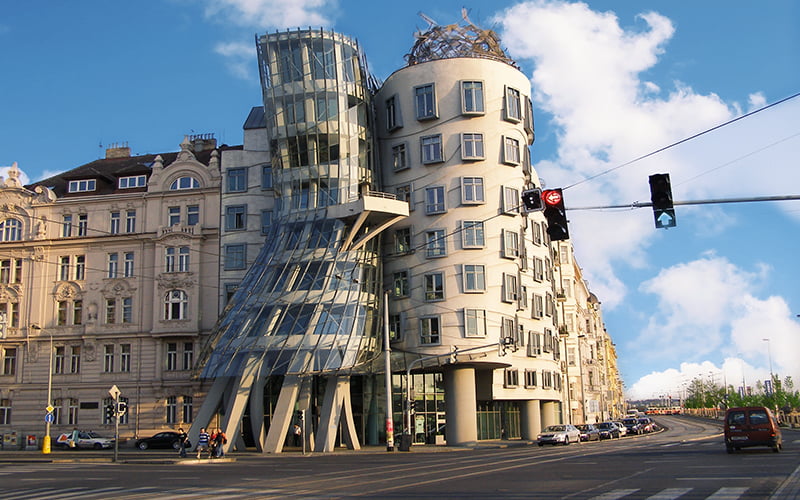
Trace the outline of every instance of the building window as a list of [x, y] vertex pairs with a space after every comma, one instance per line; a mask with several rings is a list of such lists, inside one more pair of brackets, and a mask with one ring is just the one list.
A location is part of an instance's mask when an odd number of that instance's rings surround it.
[[407, 184], [405, 185], [399, 186], [395, 189], [395, 193], [398, 200], [407, 202], [409, 206], [409, 211], [414, 211], [413, 194], [413, 188], [411, 184]]
[[10, 218], [0, 222], [0, 241], [8, 242], [11, 241], [20, 241], [22, 238], [22, 225], [19, 220]]
[[327, 121], [336, 119], [338, 112], [338, 98], [336, 94], [330, 93], [329, 94], [318, 96], [315, 101], [315, 112], [317, 121]]
[[427, 164], [441, 162], [443, 161], [442, 139], [441, 134], [435, 134], [437, 135], [424, 136], [420, 138], [422, 163]]
[[71, 346], [70, 353], [70, 373], [76, 374], [80, 373], [81, 363], [81, 346]]
[[396, 96], [392, 96], [386, 100], [386, 125], [387, 131], [392, 131], [402, 126], [402, 122], [400, 114], [400, 109], [398, 105]]
[[194, 360], [194, 356], [193, 343], [189, 342], [185, 342], [183, 346], [183, 358], [182, 370], [191, 370], [193, 366]]
[[272, 214], [273, 214], [272, 210], [262, 210], [261, 215], [261, 233], [264, 235], [268, 234], [270, 226], [272, 225]]
[[389, 317], [389, 333], [391, 342], [395, 342], [402, 341], [404, 337], [404, 313], [398, 314], [391, 314]]
[[440, 229], [432, 230], [426, 231], [426, 257], [433, 258], [442, 257], [446, 255], [446, 248], [445, 231]]
[[462, 247], [466, 249], [475, 248], [482, 248], [485, 246], [484, 225], [483, 221], [462, 221]]
[[67, 401], [67, 425], [78, 425], [78, 417], [79, 403], [78, 399], [72, 398], [68, 398]]
[[243, 192], [247, 190], [247, 169], [242, 167], [240, 168], [231, 168], [227, 169], [227, 184], [228, 192]]
[[226, 230], [243, 230], [246, 226], [246, 205], [235, 205], [226, 207], [225, 218]]
[[445, 190], [444, 186], [434, 186], [426, 188], [426, 214], [430, 215], [433, 214], [446, 213], [445, 194]]
[[409, 252], [412, 250], [411, 239], [411, 228], [400, 228], [394, 232], [394, 239], [395, 253], [400, 254], [404, 254]]
[[86, 237], [88, 230], [88, 214], [79, 214], [78, 219], [77, 236], [82, 237]]
[[261, 181], [261, 185], [262, 189], [273, 189], [272, 170], [271, 165], [266, 165], [262, 166]]
[[175, 371], [178, 369], [177, 366], [178, 353], [177, 348], [177, 343], [167, 343], [166, 358], [166, 364], [165, 369], [168, 371]]
[[462, 114], [484, 114], [484, 105], [483, 82], [479, 81], [461, 81], [462, 99]]
[[126, 233], [136, 233], [136, 210], [126, 210]]
[[392, 166], [395, 171], [403, 170], [409, 167], [407, 159], [407, 155], [406, 144], [402, 143], [403, 144], [398, 144], [392, 147], [391, 151], [392, 153]]
[[519, 234], [513, 230], [503, 229], [502, 232], [503, 247], [502, 249], [504, 258], [515, 258], [519, 256]]
[[110, 234], [120, 234], [120, 229], [121, 215], [119, 211], [112, 211], [110, 214]]
[[305, 122], [305, 102], [303, 99], [295, 100], [291, 96], [284, 99], [283, 104], [285, 120], [287, 124], [293, 124]]
[[[72, 237], [72, 228], [73, 222], [72, 215], [68, 214], [62, 215], [62, 228], [61, 237]], [[14, 219], [8, 219], [6, 223], [12, 220]], [[3, 241], [12, 241], [7, 239], [6, 239]]]
[[436, 111], [435, 92], [434, 83], [420, 86], [414, 88], [415, 98], [416, 118], [419, 120], [431, 119], [436, 117]]
[[85, 255], [76, 255], [75, 258], [75, 265], [74, 280], [85, 280], [85, 268], [86, 270]]
[[520, 162], [520, 145], [518, 140], [514, 138], [508, 137], [504, 137], [503, 140], [504, 145], [503, 154], [503, 159], [504, 163], [514, 165], [518, 165]]
[[188, 272], [189, 268], [190, 250], [188, 246], [183, 246], [179, 247], [165, 247], [165, 272], [171, 273], [174, 272]]
[[17, 347], [7, 347], [3, 349], [3, 354], [2, 375], [16, 375]]
[[183, 423], [193, 423], [193, 396], [183, 396]]
[[131, 344], [120, 344], [120, 372], [131, 372]]
[[104, 349], [103, 370], [106, 373], [110, 373], [114, 372], [114, 357], [115, 359], [114, 345], [104, 345]]
[[478, 160], [484, 158], [484, 153], [483, 134], [479, 133], [462, 133], [461, 138], [462, 154], [461, 156], [463, 160]]
[[15, 328], [19, 327], [19, 302], [0, 302], [0, 321], [5, 315], [5, 325], [0, 325], [0, 336], [2, 336], [2, 330], [10, 327]]
[[534, 293], [532, 303], [532, 308], [531, 315], [532, 313], [532, 318], [539, 319], [544, 317], [544, 300], [543, 296]]
[[528, 333], [528, 337], [527, 356], [534, 357], [542, 355], [542, 334], [530, 331]]
[[465, 334], [466, 337], [486, 337], [486, 314], [485, 310], [475, 309], [465, 309], [464, 312]]
[[511, 187], [503, 187], [502, 211], [504, 214], [515, 215], [519, 213], [520, 209], [520, 203], [519, 190]]
[[119, 264], [118, 253], [109, 253], [107, 256], [107, 278], [118, 278], [118, 270]]
[[56, 346], [54, 349], [54, 357], [53, 374], [65, 374], [65, 346]]
[[462, 177], [461, 180], [462, 204], [480, 204], [485, 202], [484, 181], [482, 177]]
[[504, 387], [509, 388], [513, 388], [519, 386], [518, 373], [518, 369], [512, 368], [506, 368], [504, 371]]
[[406, 270], [393, 273], [393, 296], [396, 298], [407, 297], [409, 293], [409, 272]]
[[517, 122], [520, 121], [522, 117], [521, 112], [521, 100], [520, 91], [510, 87], [506, 87], [505, 100], [506, 120]]
[[57, 301], [57, 325], [61, 326], [72, 325], [78, 325], [82, 324], [82, 300], [76, 300], [72, 301]]
[[224, 268], [226, 270], [237, 270], [246, 268], [246, 244], [236, 244], [234, 245], [225, 245]]
[[525, 369], [524, 374], [524, 379], [525, 377], [524, 383], [526, 388], [530, 388], [537, 387], [537, 374], [536, 370]]
[[438, 316], [426, 316], [419, 319], [420, 330], [420, 344], [425, 345], [437, 345], [441, 342], [440, 319]]
[[169, 290], [165, 296], [164, 320], [181, 320], [186, 319], [188, 304], [188, 295], [182, 290]]
[[424, 284], [424, 297], [425, 301], [437, 301], [444, 300], [444, 278], [443, 273], [439, 272], [426, 274], [425, 273], [423, 282]]
[[464, 285], [464, 293], [473, 293], [485, 291], [485, 268], [483, 265], [471, 264], [464, 264], [462, 270]]
[[137, 188], [146, 186], [146, 175], [139, 175], [133, 176], [120, 177], [118, 185], [120, 189], [126, 189]]
[[509, 303], [514, 302], [518, 299], [518, 295], [517, 276], [513, 274], [503, 273], [503, 283], [502, 298], [503, 302]]
[[96, 188], [96, 179], [87, 179], [83, 180], [69, 181], [68, 186], [68, 193], [85, 192], [94, 191]]
[[134, 252], [125, 252], [123, 255], [123, 277], [134, 277]]
[[199, 224], [200, 209], [199, 205], [190, 205], [186, 207], [187, 226], [193, 226]]
[[122, 299], [122, 323], [132, 323], [132, 310], [133, 312], [132, 303], [132, 297], [126, 297]]
[[9, 398], [2, 398], [0, 401], [0, 425], [9, 425], [12, 423], [11, 416], [12, 412], [11, 401]]
[[177, 424], [177, 396], [168, 396], [166, 399], [166, 424]]
[[117, 308], [116, 299], [112, 298], [106, 299], [105, 316], [105, 322], [108, 324], [112, 324], [116, 323], [117, 314], [115, 309]]
[[180, 224], [180, 211], [181, 213], [180, 207], [176, 206], [168, 207], [168, 226], [175, 226]]
[[170, 185], [170, 190], [177, 190], [196, 189], [200, 188], [200, 184], [198, 180], [193, 177], [189, 176], [185, 176], [174, 180]]
[[65, 281], [69, 280], [70, 260], [70, 256], [61, 256], [59, 259], [59, 281]]
[[540, 282], [544, 280], [544, 262], [541, 258], [533, 257], [533, 276], [534, 280]]

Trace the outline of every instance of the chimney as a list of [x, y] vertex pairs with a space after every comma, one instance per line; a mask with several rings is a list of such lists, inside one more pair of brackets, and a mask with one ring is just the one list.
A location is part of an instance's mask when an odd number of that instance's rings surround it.
[[105, 159], [126, 158], [131, 156], [129, 147], [127, 142], [122, 143], [112, 143], [109, 148], [106, 149], [106, 154]]
[[189, 141], [192, 143], [194, 152], [198, 153], [203, 151], [216, 149], [217, 143], [214, 137], [214, 133], [208, 133], [204, 134], [196, 134], [188, 136]]

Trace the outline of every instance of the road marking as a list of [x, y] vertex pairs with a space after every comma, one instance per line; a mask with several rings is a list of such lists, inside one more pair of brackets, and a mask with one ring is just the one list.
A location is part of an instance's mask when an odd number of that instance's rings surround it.
[[719, 476], [717, 477], [693, 477], [675, 478], [675, 480], [682, 481], [717, 481], [721, 480], [725, 481], [734, 480], [752, 480], [752, 477], [743, 477], [745, 476], [737, 477], [723, 477]]
[[737, 500], [747, 491], [748, 487], [725, 487], [718, 490], [705, 500]]
[[647, 500], [673, 500], [687, 493], [693, 489], [691, 488], [669, 488], [664, 490], [663, 490], [655, 495], [648, 497]]
[[636, 492], [640, 489], [616, 489], [598, 496], [592, 497], [592, 500], [615, 500], [619, 499]]

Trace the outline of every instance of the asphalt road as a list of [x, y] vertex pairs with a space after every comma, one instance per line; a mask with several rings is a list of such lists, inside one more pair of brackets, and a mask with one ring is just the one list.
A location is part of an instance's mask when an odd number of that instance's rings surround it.
[[55, 452], [48, 457], [55, 462], [43, 462], [36, 452], [0, 453], [0, 499], [61, 499], [208, 498], [290, 498], [461, 499], [488, 498], [637, 500], [642, 499], [712, 499], [716, 500], [800, 498], [800, 431], [784, 431], [784, 451], [777, 454], [766, 448], [754, 448], [730, 455], [725, 452], [719, 424], [685, 417], [661, 417], [657, 420], [670, 428], [662, 433], [598, 442], [543, 448], [523, 442], [490, 443], [475, 449], [413, 447], [411, 452], [386, 453], [385, 448], [366, 448], [361, 451], [303, 455], [297, 452], [266, 456], [254, 453], [231, 453], [231, 461], [176, 461], [174, 452], [123, 450], [118, 463], [109, 463], [110, 452]]

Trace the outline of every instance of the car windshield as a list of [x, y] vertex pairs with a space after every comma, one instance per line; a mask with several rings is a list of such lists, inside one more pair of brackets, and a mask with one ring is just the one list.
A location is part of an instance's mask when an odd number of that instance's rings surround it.
[[601, 423], [596, 426], [599, 428], [606, 429], [612, 427], [612, 424], [610, 423]]
[[637, 422], [637, 420], [635, 419], [624, 419], [623, 422], [625, 424], [636, 424]]
[[555, 432], [563, 431], [565, 430], [565, 426], [561, 425], [554, 425], [546, 428], [546, 431]]

